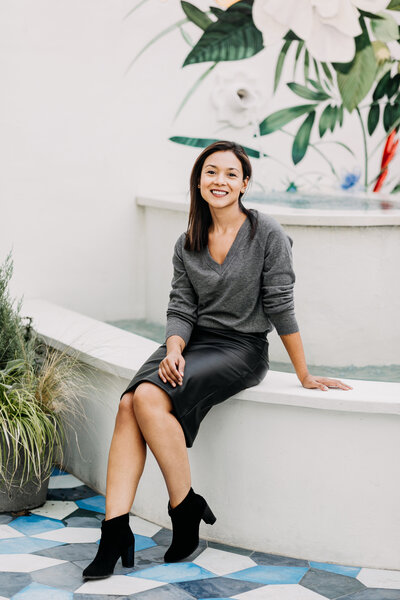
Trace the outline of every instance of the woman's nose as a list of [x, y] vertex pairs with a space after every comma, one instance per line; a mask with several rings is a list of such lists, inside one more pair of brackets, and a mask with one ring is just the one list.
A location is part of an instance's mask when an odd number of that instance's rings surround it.
[[222, 185], [225, 184], [226, 180], [225, 175], [221, 173], [217, 173], [215, 178], [215, 182], [218, 184]]

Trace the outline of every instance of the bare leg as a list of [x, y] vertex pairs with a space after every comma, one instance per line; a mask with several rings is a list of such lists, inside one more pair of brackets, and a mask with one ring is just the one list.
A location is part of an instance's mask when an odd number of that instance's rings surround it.
[[137, 422], [133, 409], [133, 403], [134, 393], [130, 392], [124, 394], [120, 402], [113, 436], [109, 452], [106, 489], [106, 520], [129, 512], [133, 503], [139, 481], [144, 468], [146, 457], [146, 444]]
[[164, 477], [168, 490], [171, 507], [177, 506], [187, 495], [191, 486], [190, 468], [185, 438], [181, 425], [171, 412], [173, 408], [172, 403], [167, 393], [157, 386], [149, 382], [142, 382], [135, 390], [133, 401], [133, 410], [142, 434], [156, 459]]

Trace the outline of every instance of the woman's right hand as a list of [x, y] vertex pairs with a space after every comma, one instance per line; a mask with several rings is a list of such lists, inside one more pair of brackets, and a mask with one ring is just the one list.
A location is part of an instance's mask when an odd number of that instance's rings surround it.
[[160, 362], [158, 373], [163, 382], [166, 383], [167, 381], [174, 387], [176, 387], [176, 384], [182, 385], [182, 379], [184, 374], [185, 360], [180, 351], [174, 349], [167, 353], [166, 357]]

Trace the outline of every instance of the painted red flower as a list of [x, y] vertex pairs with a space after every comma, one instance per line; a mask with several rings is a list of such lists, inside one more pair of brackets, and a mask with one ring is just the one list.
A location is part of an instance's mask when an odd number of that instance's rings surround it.
[[[398, 145], [399, 139], [395, 140], [396, 130], [394, 129], [387, 138], [383, 152], [381, 163], [380, 173], [375, 184], [373, 191], [378, 192], [381, 188], [386, 177], [388, 173], [388, 166], [390, 162], [393, 158], [395, 154]], [[382, 203], [383, 208], [387, 208], [383, 205], [386, 203]]]

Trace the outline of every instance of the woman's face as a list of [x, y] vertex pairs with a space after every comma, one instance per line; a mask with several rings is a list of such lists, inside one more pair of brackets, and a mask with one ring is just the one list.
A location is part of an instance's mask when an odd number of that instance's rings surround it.
[[208, 156], [203, 165], [200, 177], [199, 186], [202, 197], [212, 208], [222, 208], [238, 202], [239, 194], [245, 191], [248, 181], [248, 177], [243, 181], [243, 169], [240, 161], [232, 151], [218, 151]]

